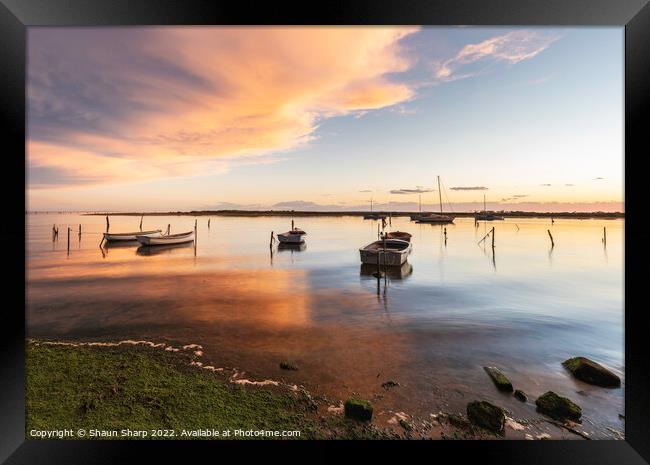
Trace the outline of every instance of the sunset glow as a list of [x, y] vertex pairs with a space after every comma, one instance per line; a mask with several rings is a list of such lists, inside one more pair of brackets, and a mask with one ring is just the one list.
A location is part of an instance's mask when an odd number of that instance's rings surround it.
[[28, 35], [28, 80], [27, 201], [29, 210], [159, 211], [226, 208], [245, 209], [348, 210], [368, 208], [369, 200], [388, 209], [417, 210], [420, 190], [425, 206], [437, 204], [436, 175], [443, 177], [446, 198], [457, 211], [481, 208], [484, 194], [492, 208], [546, 211], [623, 211], [623, 29], [322, 27], [132, 27], [128, 28], [30, 28]]

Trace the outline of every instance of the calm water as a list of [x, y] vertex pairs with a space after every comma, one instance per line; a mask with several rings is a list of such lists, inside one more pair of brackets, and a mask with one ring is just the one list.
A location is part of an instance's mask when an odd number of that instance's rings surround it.
[[[202, 344], [207, 357], [215, 363], [245, 370], [250, 378], [270, 378], [302, 383], [309, 389], [341, 400], [355, 394], [374, 399], [379, 411], [403, 411], [425, 418], [439, 410], [463, 412], [468, 401], [480, 398], [491, 400], [509, 410], [514, 418], [539, 418], [533, 406], [497, 392], [481, 366], [498, 365], [514, 384], [533, 399], [549, 389], [569, 397], [583, 407], [584, 430], [594, 437], [614, 437], [608, 427], [623, 431], [624, 389], [605, 389], [578, 382], [565, 372], [560, 363], [570, 356], [583, 355], [607, 365], [623, 378], [623, 220], [574, 220], [514, 219], [475, 226], [472, 219], [460, 219], [448, 226], [446, 243], [442, 226], [411, 223], [407, 218], [392, 219], [392, 229], [413, 233], [409, 265], [378, 282], [370, 270], [360, 266], [358, 248], [377, 238], [377, 222], [354, 217], [294, 219], [308, 233], [305, 250], [269, 250], [269, 233], [289, 230], [291, 217], [230, 218], [214, 216], [209, 230], [206, 217], [199, 217], [198, 240], [194, 245], [154, 251], [140, 250], [136, 246], [99, 248], [105, 217], [73, 215], [27, 215], [28, 328], [29, 336], [77, 340], [140, 338]], [[171, 227], [172, 233], [193, 229], [194, 217], [144, 217], [144, 229]], [[111, 217], [111, 232], [138, 230], [140, 217]], [[493, 225], [496, 229], [496, 248], [476, 244]], [[286, 358], [301, 366], [298, 372], [281, 371], [277, 364]], [[386, 392], [379, 385], [390, 378], [402, 386]], [[51, 224], [59, 225], [59, 241], [52, 242]], [[70, 253], [66, 251], [66, 227], [72, 227]], [[552, 231], [556, 246], [551, 250], [547, 229]], [[604, 225], [607, 229], [607, 247], [601, 241]], [[81, 241], [77, 234], [79, 222], [83, 224]]]

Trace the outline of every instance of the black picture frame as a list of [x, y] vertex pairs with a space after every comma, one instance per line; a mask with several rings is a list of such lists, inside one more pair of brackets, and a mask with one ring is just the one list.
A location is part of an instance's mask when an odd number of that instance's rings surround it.
[[314, 3], [184, 0], [0, 0], [0, 110], [4, 175], [1, 184], [6, 222], [0, 229], [0, 243], [9, 244], [3, 255], [5, 262], [4, 292], [16, 303], [5, 304], [0, 343], [0, 460], [9, 463], [126, 463], [141, 453], [151, 462], [163, 458], [187, 461], [189, 447], [212, 453], [234, 448], [250, 457], [254, 452], [290, 458], [292, 444], [281, 442], [255, 443], [255, 447], [239, 442], [191, 442], [33, 441], [25, 440], [24, 352], [25, 346], [25, 313], [18, 307], [25, 302], [25, 249], [15, 245], [25, 242], [25, 158], [25, 118], [26, 28], [30, 26], [59, 26], [249, 24], [486, 25], [577, 26], [619, 26], [625, 28], [625, 277], [625, 406], [626, 424], [624, 441], [529, 441], [333, 442], [308, 443], [308, 455], [292, 457], [302, 461], [333, 454], [344, 457], [351, 453], [379, 452], [383, 455], [393, 453], [402, 460], [414, 447], [423, 459], [460, 463], [471, 454], [481, 463], [556, 464], [640, 464], [650, 460], [650, 366], [647, 355], [647, 328], [644, 324], [644, 286], [634, 284], [634, 274], [643, 272], [649, 253], [634, 247], [648, 240], [643, 202], [642, 160], [647, 151], [650, 86], [650, 7], [647, 0], [399, 0], [339, 0]]

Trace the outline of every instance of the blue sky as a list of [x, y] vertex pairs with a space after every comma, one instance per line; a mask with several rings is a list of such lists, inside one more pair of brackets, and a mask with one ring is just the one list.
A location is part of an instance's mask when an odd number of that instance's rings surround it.
[[[29, 32], [28, 204], [30, 209], [159, 210], [219, 208], [269, 208], [278, 203], [299, 208], [355, 209], [372, 199], [380, 204], [416, 209], [419, 195], [390, 193], [400, 189], [429, 191], [436, 188], [436, 175], [441, 175], [447, 197], [458, 210], [476, 208], [485, 195], [493, 208], [551, 210], [623, 210], [623, 30], [619, 28], [424, 28], [391, 34], [368, 27], [337, 42], [327, 35], [339, 35], [337, 28], [328, 28], [324, 37], [305, 32], [304, 51], [313, 46], [314, 58], [293, 49], [297, 32], [273, 31], [275, 46], [266, 51], [247, 43], [247, 30], [231, 30], [226, 38], [219, 28], [204, 28], [199, 38], [190, 27], [150, 36], [145, 28], [131, 29], [132, 41], [124, 41], [133, 58], [125, 60], [111, 40], [126, 33], [117, 29], [106, 31], [47, 29]], [[163, 81], [159, 76], [171, 72], [150, 57], [176, 55], [182, 69]], [[96, 55], [104, 56], [106, 69], [100, 88], [90, 70]], [[437, 203], [437, 192], [423, 192], [423, 203]], [[199, 49], [207, 36], [222, 47]], [[241, 52], [228, 60], [227, 44]], [[231, 70], [217, 81], [215, 69]], [[192, 49], [203, 59], [191, 61]]]

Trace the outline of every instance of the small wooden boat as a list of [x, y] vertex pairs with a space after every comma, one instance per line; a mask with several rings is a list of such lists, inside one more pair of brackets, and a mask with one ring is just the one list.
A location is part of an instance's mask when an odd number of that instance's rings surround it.
[[402, 266], [406, 261], [411, 249], [410, 243], [406, 241], [398, 239], [385, 239], [373, 242], [359, 249], [361, 262], [364, 263], [385, 266]]
[[416, 222], [418, 223], [441, 224], [453, 223], [455, 217], [448, 215], [432, 214], [420, 216]]
[[293, 229], [283, 233], [277, 233], [277, 237], [280, 243], [287, 243], [298, 244], [304, 242], [304, 237], [307, 233], [305, 231], [298, 229]]
[[158, 245], [179, 244], [187, 242], [190, 242], [194, 240], [194, 231], [169, 235], [152, 236], [140, 235], [136, 236], [137, 241], [145, 245]]
[[406, 232], [396, 231], [392, 232], [388, 232], [385, 236], [389, 239], [400, 239], [405, 241], [410, 242], [412, 235]]
[[109, 241], [135, 241], [137, 236], [154, 237], [163, 235], [161, 230], [153, 230], [151, 231], [128, 232], [126, 233], [107, 233], [109, 232], [103, 234], [104, 240]]

